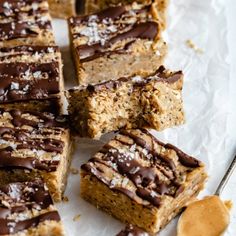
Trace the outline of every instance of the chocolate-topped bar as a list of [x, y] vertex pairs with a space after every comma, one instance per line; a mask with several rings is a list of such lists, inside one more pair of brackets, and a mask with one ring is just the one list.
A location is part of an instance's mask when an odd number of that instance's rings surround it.
[[37, 177], [42, 177], [47, 184], [49, 190], [52, 195], [53, 199], [57, 201], [61, 200], [66, 184], [68, 168], [70, 163], [72, 147], [72, 143], [68, 126], [67, 119], [65, 116], [56, 116], [52, 113], [30, 112], [15, 110], [0, 109], [0, 186], [2, 181], [6, 181], [10, 182], [15, 181], [25, 181], [33, 179]]
[[46, 186], [41, 180], [35, 180], [28, 182], [18, 182], [6, 184], [0, 186], [0, 235], [28, 236], [39, 235], [61, 236], [65, 235], [63, 227], [60, 218], [59, 214], [56, 209]]
[[63, 83], [62, 66], [61, 55], [58, 47], [54, 46], [18, 46], [14, 47], [6, 47], [0, 48], [0, 107], [4, 107], [23, 108], [27, 110], [33, 110], [52, 111], [59, 112], [61, 108], [61, 92], [63, 89]]
[[136, 226], [132, 225], [127, 225], [125, 229], [121, 230], [116, 236], [150, 236], [150, 234], [141, 229]]
[[123, 4], [129, 4], [133, 2], [135, 2], [145, 4], [149, 4], [152, 2], [154, 2], [158, 14], [158, 18], [163, 28], [165, 28], [166, 22], [166, 11], [168, 3], [168, 0], [111, 0], [85, 0], [85, 12], [86, 14], [90, 14], [103, 10], [112, 6], [115, 6]]
[[162, 66], [156, 72], [147, 76], [138, 76], [124, 77], [117, 80], [113, 80], [87, 86], [82, 85], [72, 89], [67, 92], [69, 107], [68, 109], [73, 127], [78, 131], [79, 135], [84, 137], [99, 138], [102, 134], [124, 128], [148, 127], [160, 130], [184, 123], [184, 114], [182, 100], [183, 73], [181, 71], [171, 72]]
[[51, 22], [51, 18], [49, 14], [48, 5], [47, 0], [1, 0], [0, 3], [0, 47], [7, 46], [12, 46], [28, 44], [31, 45], [55, 45], [52, 29]]
[[65, 19], [74, 15], [76, 15], [76, 5], [80, 3], [78, 2], [83, 2], [80, 0], [48, 0], [49, 4], [49, 6], [50, 12], [53, 17], [60, 18], [65, 18]]
[[146, 130], [134, 129], [132, 130], [123, 130], [110, 141], [85, 164], [81, 166], [81, 196], [99, 208], [105, 211], [124, 222], [135, 225], [151, 233], [155, 233], [159, 231], [173, 218], [179, 213], [184, 206], [194, 199], [203, 187], [206, 177], [203, 163], [196, 159], [186, 154], [171, 144], [165, 144], [158, 140]]
[[156, 8], [153, 7], [153, 4], [147, 5], [134, 3], [131, 5], [112, 7], [95, 14], [83, 16], [71, 17], [69, 20], [69, 25], [71, 44], [72, 49], [76, 66], [79, 83], [85, 85], [93, 83], [98, 83], [109, 80], [114, 80], [126, 76], [130, 76], [139, 73], [145, 74], [154, 72], [157, 67], [161, 65], [165, 56], [167, 48], [160, 36], [161, 32], [161, 28], [157, 18]]

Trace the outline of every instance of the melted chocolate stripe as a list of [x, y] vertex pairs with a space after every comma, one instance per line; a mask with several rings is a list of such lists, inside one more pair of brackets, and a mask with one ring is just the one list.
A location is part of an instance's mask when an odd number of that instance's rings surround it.
[[93, 56], [102, 52], [106, 49], [110, 47], [110, 45], [114, 44], [119, 41], [123, 41], [122, 40], [135, 38], [144, 39], [154, 40], [158, 33], [158, 23], [154, 22], [144, 22], [146, 23], [142, 23], [136, 24], [128, 31], [117, 35], [112, 38], [106, 42], [106, 43], [103, 47], [101, 44], [87, 45], [82, 45], [77, 47], [77, 50], [80, 56], [83, 60], [88, 57], [93, 57]]
[[33, 73], [37, 72], [46, 73], [50, 78], [51, 79], [56, 79], [59, 75], [59, 64], [58, 62], [42, 63], [27, 63], [17, 62], [13, 62], [11, 63], [1, 63], [0, 66], [0, 70], [1, 72], [0, 77], [3, 78], [12, 79], [10, 78], [21, 76], [19, 75], [25, 74], [25, 72], [29, 71], [29, 73]]
[[32, 157], [23, 157], [25, 158], [16, 157], [12, 156], [12, 151], [14, 150], [10, 147], [5, 147], [7, 148], [0, 149], [0, 168], [6, 168], [11, 169], [18, 168], [22, 168], [31, 170], [35, 169], [42, 170], [49, 172], [51, 172], [56, 171], [59, 161], [43, 160], [41, 161], [36, 158]]
[[[155, 159], [159, 159], [167, 164], [170, 169], [174, 171], [175, 170], [175, 166], [174, 162], [170, 159], [166, 157], [155, 152], [152, 147], [147, 144], [146, 141], [136, 135], [135, 135], [131, 133], [126, 130], [121, 130], [120, 133], [121, 134], [125, 135], [134, 140], [134, 142], [140, 146], [148, 151], [154, 158]], [[153, 140], [153, 137], [150, 133], [149, 135], [152, 140]], [[146, 134], [148, 134], [147, 132]]]
[[55, 221], [59, 222], [60, 221], [60, 217], [57, 211], [53, 211], [45, 213], [33, 218], [17, 222], [13, 220], [1, 219], [0, 220], [0, 235], [10, 234], [14, 234], [21, 231], [26, 230], [32, 227], [36, 227], [41, 223], [45, 221]]
[[[52, 199], [48, 191], [45, 190], [45, 186], [43, 182], [40, 180], [33, 181], [35, 182], [11, 183], [0, 187], [0, 204], [1, 206], [1, 199], [5, 199], [5, 201], [9, 201], [9, 203], [11, 207], [10, 208], [2, 207], [0, 206], [0, 218], [6, 218], [12, 214], [26, 211], [28, 209], [32, 210], [31, 209], [35, 208], [39, 209], [45, 209], [52, 205], [53, 203]], [[6, 196], [10, 197], [10, 199], [6, 200]], [[17, 203], [17, 206], [14, 205]], [[28, 189], [27, 191], [25, 190]]]
[[171, 144], [167, 144], [166, 143], [165, 148], [169, 149], [173, 149], [176, 153], [179, 158], [180, 163], [185, 166], [187, 167], [194, 168], [200, 167], [200, 161], [196, 159], [195, 158], [190, 156], [183, 152], [179, 149], [173, 145]]
[[6, 110], [2, 108], [0, 108], [0, 112], [1, 116], [4, 112], [9, 112], [12, 117], [12, 124], [16, 127], [20, 127], [24, 125], [31, 126], [35, 128], [38, 128], [39, 126], [42, 128], [58, 127], [58, 128], [62, 127], [66, 127], [68, 126], [67, 121], [67, 116], [62, 116], [64, 115], [58, 116], [53, 115], [55, 114], [49, 113], [42, 113], [35, 111], [31, 111], [28, 113], [36, 117], [41, 121], [39, 122], [33, 120], [27, 119], [21, 115], [27, 114], [27, 111], [24, 112], [19, 110]]
[[[59, 52], [59, 47], [57, 46], [41, 46], [37, 45], [37, 46], [32, 45], [28, 45], [28, 46], [23, 45], [23, 46], [10, 47], [6, 47], [0, 48], [0, 53], [12, 53], [13, 55], [16, 52], [33, 53], [49, 53], [50, 51]], [[0, 55], [1, 57], [2, 55], [0, 54]]]
[[75, 26], [83, 22], [84, 22], [88, 21], [91, 16], [93, 16], [97, 17], [99, 21], [103, 21], [102, 20], [107, 18], [114, 19], [119, 17], [126, 12], [126, 10], [124, 6], [118, 6], [116, 7], [111, 7], [102, 11], [101, 11], [98, 13], [93, 15], [89, 15], [73, 17], [70, 18], [69, 21], [72, 26]]

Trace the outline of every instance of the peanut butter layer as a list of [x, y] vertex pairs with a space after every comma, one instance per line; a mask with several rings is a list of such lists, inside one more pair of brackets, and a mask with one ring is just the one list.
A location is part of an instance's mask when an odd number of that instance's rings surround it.
[[17, 110], [8, 110], [0, 109], [0, 176], [1, 178], [0, 183], [5, 180], [14, 181], [24, 181], [29, 179], [33, 179], [38, 176], [42, 176], [49, 188], [54, 200], [60, 200], [65, 189], [68, 166], [70, 162], [71, 144], [69, 130], [67, 126], [66, 117], [61, 116], [55, 117], [52, 113], [24, 112]]
[[[155, 68], [162, 63], [166, 52], [166, 45], [160, 37], [160, 27], [156, 18], [155, 10], [152, 4], [148, 5], [136, 4], [131, 5], [112, 7], [93, 15], [73, 17], [69, 19], [69, 24], [71, 43], [78, 75], [79, 83], [83, 84], [96, 83], [106, 80], [115, 79], [120, 77], [127, 76], [140, 72], [146, 73], [153, 72], [153, 68], [155, 63]], [[142, 67], [140, 63], [142, 57]]]
[[[38, 110], [42, 110], [41, 106], [43, 106], [43, 110], [49, 110], [49, 108], [54, 106], [55, 110], [59, 110], [61, 102], [60, 92], [63, 88], [63, 81], [62, 68], [61, 55], [58, 47], [52, 46], [17, 46], [15, 47], [6, 47], [0, 48], [0, 107], [11, 106], [12, 103], [23, 102], [28, 103], [26, 102], [38, 101], [38, 106]], [[18, 103], [18, 107], [23, 105]], [[33, 107], [34, 111], [37, 107]], [[47, 103], [48, 100], [49, 106]]]
[[69, 90], [68, 95], [70, 120], [80, 136], [95, 138], [99, 138], [102, 134], [124, 128], [150, 127], [159, 130], [163, 129], [184, 123], [184, 114], [182, 100], [182, 95], [183, 74], [181, 71], [175, 72], [171, 72], [167, 70], [162, 66], [154, 73], [147, 76], [138, 76], [126, 77], [97, 84], [92, 84], [88, 86], [79, 86], [73, 89]]
[[0, 46], [12, 46], [25, 44], [36, 45], [50, 45], [54, 44], [54, 39], [52, 31], [51, 20], [48, 10], [48, 5], [47, 1], [43, 0], [4, 0], [0, 2]]
[[85, 164], [81, 168], [81, 196], [124, 222], [136, 225], [151, 233], [156, 233], [162, 228], [202, 189], [206, 176], [204, 169], [204, 165], [196, 159], [186, 154], [171, 144], [165, 144], [154, 138], [148, 131], [137, 129], [135, 130], [123, 130], [118, 134]]
[[53, 17], [60, 18], [64, 18], [66, 19], [71, 16], [76, 15], [76, 4], [80, 4], [75, 2], [81, 2], [81, 0], [49, 0], [49, 6], [50, 12]]
[[42, 180], [38, 179], [30, 182], [17, 182], [4, 185], [0, 187], [0, 235], [10, 235], [19, 236], [17, 235], [26, 236], [41, 235], [60, 236], [64, 235], [64, 231], [61, 223], [59, 214], [53, 204], [53, 202], [46, 186]]
[[208, 196], [202, 200], [196, 201], [190, 204], [183, 213], [180, 218], [178, 223], [177, 232], [177, 236], [202, 236], [200, 235], [214, 236], [223, 235], [224, 231], [225, 231], [229, 224], [230, 219], [229, 210], [223, 201], [217, 196]]

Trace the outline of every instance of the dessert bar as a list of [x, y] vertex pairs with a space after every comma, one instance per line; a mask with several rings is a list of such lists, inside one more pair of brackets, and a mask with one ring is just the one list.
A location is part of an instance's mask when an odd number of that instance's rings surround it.
[[113, 80], [97, 84], [86, 86], [82, 85], [72, 89], [67, 93], [69, 105], [68, 109], [72, 125], [82, 137], [99, 138], [102, 134], [124, 128], [148, 127], [160, 130], [184, 123], [184, 114], [182, 100], [183, 73], [181, 71], [175, 72], [170, 72], [162, 66], [155, 73], [145, 77], [140, 76], [121, 78], [115, 81]]
[[2, 181], [17, 182], [32, 180], [38, 177], [42, 177], [46, 183], [52, 196], [55, 201], [61, 200], [66, 184], [68, 169], [70, 164], [72, 148], [72, 141], [70, 137], [70, 133], [65, 116], [56, 116], [51, 113], [29, 112], [17, 110], [12, 110], [0, 109], [0, 186]]
[[155, 233], [159, 231], [172, 219], [179, 213], [184, 206], [194, 199], [203, 187], [206, 177], [203, 164], [198, 160], [186, 154], [171, 144], [165, 144], [159, 141], [146, 130], [134, 129], [132, 130], [123, 130], [118, 134], [109, 142], [85, 164], [81, 166], [81, 196], [99, 208], [107, 212], [123, 222], [135, 225], [151, 233]]
[[156, 11], [152, 4], [148, 5], [134, 3], [131, 5], [112, 7], [98, 13], [91, 15], [72, 17], [69, 20], [69, 25], [71, 44], [73, 54], [79, 83], [84, 85], [93, 83], [97, 83], [108, 80], [114, 80], [126, 76], [130, 76], [139, 73], [145, 74], [154, 72], [162, 63], [167, 51], [166, 43], [160, 38], [161, 30], [160, 24], [158, 23]]
[[50, 12], [53, 17], [60, 18], [67, 18], [72, 16], [76, 14], [76, 2], [82, 0], [48, 0], [49, 4], [49, 6]]
[[150, 234], [137, 227], [133, 225], [128, 225], [124, 228], [126, 229], [121, 230], [116, 236], [151, 236]]
[[24, 44], [35, 45], [50, 45], [54, 44], [54, 38], [52, 30], [51, 22], [51, 18], [49, 14], [48, 5], [47, 0], [1, 0], [0, 3], [0, 47], [7, 46], [26, 45]]
[[59, 112], [61, 108], [61, 92], [63, 89], [63, 83], [62, 66], [61, 55], [57, 46], [17, 46], [15, 47], [6, 47], [0, 48], [0, 107], [7, 107], [30, 110], [38, 110]]
[[40, 180], [36, 180], [29, 182], [18, 182], [6, 184], [0, 186], [0, 235], [29, 236], [61, 236], [65, 235], [63, 227], [61, 222], [60, 217], [52, 201], [51, 197], [45, 184]]
[[85, 13], [87, 14], [91, 14], [107, 8], [113, 6], [129, 4], [133, 2], [141, 3], [146, 4], [150, 4], [150, 2], [154, 2], [158, 12], [159, 19], [164, 29], [166, 26], [166, 11], [168, 3], [168, 0], [124, 0], [85, 0]]

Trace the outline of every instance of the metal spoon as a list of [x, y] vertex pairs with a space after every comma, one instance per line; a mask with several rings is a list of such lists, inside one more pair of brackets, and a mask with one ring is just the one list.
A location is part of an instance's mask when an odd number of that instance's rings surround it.
[[229, 167], [221, 181], [217, 188], [216, 193], [215, 191], [215, 195], [220, 196], [225, 187], [228, 182], [228, 181], [234, 170], [236, 166], [236, 156], [235, 156], [232, 161]]

